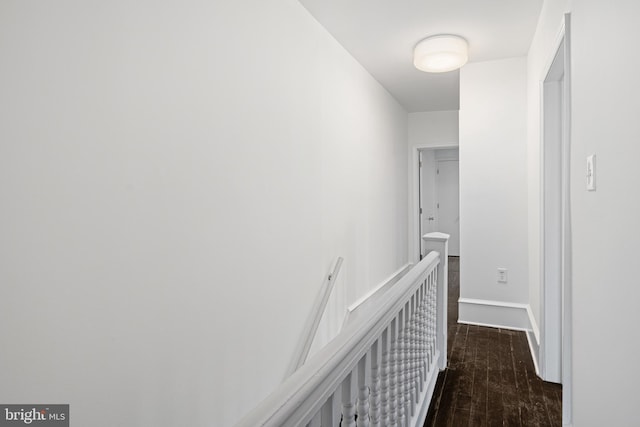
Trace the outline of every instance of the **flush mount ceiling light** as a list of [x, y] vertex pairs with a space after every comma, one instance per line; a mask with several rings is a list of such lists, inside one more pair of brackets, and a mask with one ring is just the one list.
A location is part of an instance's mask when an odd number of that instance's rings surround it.
[[424, 39], [417, 44], [414, 49], [414, 64], [416, 68], [422, 71], [435, 73], [451, 71], [461, 67], [468, 61], [468, 45], [466, 40], [461, 37], [453, 35], [438, 35]]

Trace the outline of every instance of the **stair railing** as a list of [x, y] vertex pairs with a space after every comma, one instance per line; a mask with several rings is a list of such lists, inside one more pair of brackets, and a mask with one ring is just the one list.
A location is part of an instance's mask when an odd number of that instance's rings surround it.
[[401, 426], [422, 427], [433, 392], [438, 372], [446, 367], [447, 239], [431, 241], [433, 250], [389, 290], [386, 298], [343, 329], [338, 336], [312, 357], [257, 407], [243, 418], [236, 426], [243, 427], [267, 426], [272, 427], [306, 426], [310, 427]]

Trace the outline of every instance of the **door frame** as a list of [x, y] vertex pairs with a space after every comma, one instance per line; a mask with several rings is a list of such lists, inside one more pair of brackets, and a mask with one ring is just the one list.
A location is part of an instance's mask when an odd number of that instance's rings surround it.
[[[570, 14], [565, 14], [549, 60], [540, 83], [541, 114], [540, 141], [540, 277], [541, 325], [539, 361], [540, 375], [544, 380], [563, 383], [562, 405], [564, 425], [572, 425], [572, 302], [570, 184], [571, 106]], [[547, 196], [560, 198], [552, 203], [547, 203]], [[556, 274], [547, 270], [557, 269]]]
[[440, 144], [430, 145], [426, 144], [413, 146], [410, 149], [409, 162], [410, 160], [409, 175], [409, 187], [412, 191], [408, 198], [409, 204], [409, 233], [408, 240], [409, 248], [408, 252], [409, 256], [409, 262], [418, 263], [420, 259], [421, 236], [419, 236], [420, 224], [420, 215], [419, 211], [420, 205], [419, 182], [420, 178], [419, 163], [419, 154], [421, 150], [459, 149], [459, 143], [448, 143], [444, 142]]
[[[440, 164], [444, 162], [458, 162], [458, 172], [459, 170], [459, 149], [458, 152], [458, 156], [455, 158], [448, 158], [434, 159], [437, 166], [436, 180], [435, 187], [435, 194], [437, 202], [437, 222], [438, 230], [443, 230], [439, 227], [441, 226], [440, 221], [440, 191], [439, 187], [441, 180], [439, 171], [441, 166]], [[460, 187], [459, 184], [459, 171], [458, 174], [458, 215], [460, 211], [459, 204], [460, 198], [459, 191]], [[458, 255], [451, 255], [452, 256], [459, 256], [460, 235], [459, 228], [459, 220], [458, 222]], [[451, 238], [449, 244], [449, 253], [451, 254]]]

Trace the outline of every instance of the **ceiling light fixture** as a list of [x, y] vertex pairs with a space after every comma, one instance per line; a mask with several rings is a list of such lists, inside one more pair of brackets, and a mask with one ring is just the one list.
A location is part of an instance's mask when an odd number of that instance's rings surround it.
[[464, 38], [453, 35], [436, 35], [425, 39], [419, 42], [414, 49], [414, 64], [416, 68], [422, 71], [436, 73], [451, 71], [462, 67], [468, 60], [468, 46], [467, 42]]

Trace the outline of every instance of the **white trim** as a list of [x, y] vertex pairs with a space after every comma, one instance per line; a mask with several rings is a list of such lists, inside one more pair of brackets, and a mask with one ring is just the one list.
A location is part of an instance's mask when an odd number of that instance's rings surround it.
[[344, 329], [348, 324], [356, 319], [361, 311], [366, 311], [366, 307], [373, 304], [400, 280], [414, 267], [414, 263], [407, 263], [381, 282], [380, 284], [350, 305], [348, 307], [345, 313], [341, 329]]
[[501, 307], [522, 309], [526, 310], [528, 304], [508, 302], [492, 300], [488, 300], [467, 298], [459, 298], [458, 302], [461, 303], [480, 305], [488, 305], [497, 307]]
[[526, 308], [531, 328], [538, 346], [540, 343], [540, 332], [534, 315], [530, 306], [528, 304]]
[[377, 293], [381, 291], [385, 288], [397, 282], [403, 276], [404, 276], [413, 265], [412, 263], [407, 263], [389, 276], [373, 289], [357, 300], [348, 307], [347, 312], [350, 313], [354, 311], [361, 305], [365, 303], [368, 299], [372, 297]]
[[[441, 220], [443, 216], [440, 206], [441, 194], [442, 189], [441, 186], [443, 182], [442, 175], [439, 173], [443, 163], [449, 163], [454, 162], [457, 164], [458, 174], [458, 184], [457, 188], [458, 196], [458, 208], [457, 213], [458, 229], [455, 254], [451, 252], [451, 236], [447, 233], [447, 238], [449, 241], [449, 254], [452, 256], [460, 256], [460, 225], [459, 221], [460, 217], [460, 196], [459, 173], [459, 157], [455, 159], [440, 159], [436, 158], [434, 159], [437, 172], [435, 176], [435, 199], [437, 202], [436, 216], [436, 230], [442, 230], [442, 224]], [[459, 149], [454, 149], [459, 155]]]
[[545, 357], [546, 342], [545, 338], [547, 328], [558, 326], [546, 324], [545, 303], [545, 221], [544, 184], [545, 172], [545, 136], [544, 85], [549, 76], [554, 62], [558, 55], [563, 55], [562, 59], [564, 64], [564, 82], [562, 95], [564, 99], [564, 103], [562, 112], [564, 125], [562, 129], [562, 152], [563, 160], [561, 173], [563, 177], [562, 200], [562, 239], [564, 239], [562, 250], [562, 278], [563, 284], [561, 305], [562, 309], [562, 334], [561, 343], [562, 349], [561, 372], [561, 380], [563, 384], [562, 403], [564, 425], [571, 425], [573, 416], [572, 399], [573, 390], [572, 367], [572, 287], [571, 256], [570, 169], [571, 121], [571, 14], [565, 13], [551, 49], [549, 57], [540, 79], [540, 190], [540, 271], [541, 331], [539, 352], [542, 377], [546, 377], [546, 364]]
[[478, 326], [491, 328], [509, 330], [513, 331], [526, 332], [531, 332], [525, 328], [505, 326], [503, 325], [495, 324], [480, 322], [470, 321], [458, 320], [457, 323], [461, 324]]
[[459, 310], [459, 323], [472, 324], [507, 329], [525, 331], [530, 330], [530, 324], [527, 312], [528, 304], [466, 298], [461, 298], [458, 300]]
[[[547, 79], [553, 63], [560, 47], [565, 38], [565, 34], [566, 28], [565, 18], [563, 17], [560, 27], [556, 35], [549, 54], [545, 63], [540, 81], [543, 82]], [[569, 15], [568, 13], [564, 15]]]
[[527, 340], [528, 342], [530, 351], [534, 365], [536, 374], [540, 377], [540, 372], [538, 363], [539, 347], [539, 343], [534, 335], [532, 339], [533, 331], [526, 331]]
[[571, 164], [570, 160], [571, 154], [571, 107], [572, 103], [571, 90], [572, 71], [571, 66], [571, 13], [565, 13], [563, 21], [565, 66], [564, 105], [564, 115], [565, 123], [563, 139], [567, 142], [564, 146], [567, 160], [565, 172], [567, 179], [565, 185], [566, 222], [565, 237], [569, 247], [564, 250], [565, 262], [563, 274], [565, 286], [563, 290], [563, 337], [562, 344], [563, 348], [562, 373], [563, 392], [562, 396], [563, 422], [568, 425], [572, 425], [573, 415], [573, 377], [572, 372], [573, 332], [572, 314], [573, 300], [572, 291], [573, 287], [571, 233], [571, 193], [570, 188]]
[[540, 376], [539, 366], [537, 360], [539, 352], [539, 346], [535, 340], [535, 337], [532, 338], [533, 332], [531, 329], [515, 327], [506, 327], [502, 325], [489, 324], [485, 323], [466, 321], [460, 321], [457, 323], [463, 324], [474, 325], [493, 328], [510, 330], [524, 332], [527, 338], [528, 345], [533, 363], [535, 369], [536, 375]]
[[539, 360], [540, 348], [540, 334], [538, 325], [531, 309], [530, 305], [527, 305], [527, 312], [531, 329], [532, 330], [527, 331], [527, 338], [535, 369], [537, 375], [540, 376], [540, 372], [538, 360]]
[[[529, 304], [515, 303], [499, 301], [485, 300], [465, 298], [459, 298], [459, 307], [460, 319], [458, 323], [518, 331], [522, 331], [526, 333], [529, 348], [537, 375], [540, 376], [540, 372], [538, 362], [540, 348], [539, 335], [539, 329], [532, 311]], [[463, 314], [468, 317], [463, 319]]]
[[566, 124], [563, 118], [564, 50], [562, 41], [544, 80], [541, 84], [541, 106], [542, 110], [540, 123], [541, 139], [541, 161], [542, 169], [541, 204], [543, 211], [540, 219], [541, 233], [541, 262], [540, 266], [541, 282], [540, 296], [541, 306], [540, 366], [543, 379], [547, 381], [560, 382], [562, 367], [561, 361], [562, 347], [562, 289], [563, 279], [562, 274], [564, 261], [563, 256], [565, 211], [564, 206], [567, 193], [563, 190], [566, 183], [566, 161], [564, 149], [563, 130]]

